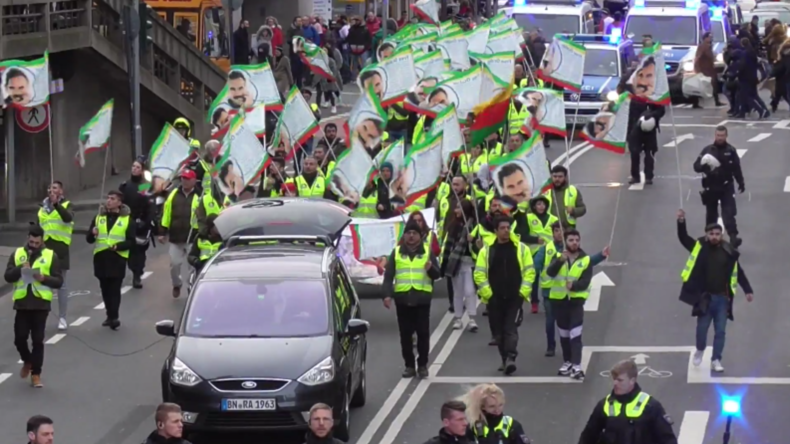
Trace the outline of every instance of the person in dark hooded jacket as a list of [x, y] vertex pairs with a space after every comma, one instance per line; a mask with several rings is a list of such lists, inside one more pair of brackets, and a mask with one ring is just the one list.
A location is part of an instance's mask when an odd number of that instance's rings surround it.
[[738, 71], [738, 88], [739, 98], [737, 99], [741, 106], [740, 113], [734, 116], [737, 118], [745, 118], [746, 114], [754, 110], [758, 112], [760, 120], [770, 116], [770, 112], [757, 91], [757, 86], [767, 75], [761, 63], [759, 62], [757, 53], [749, 38], [741, 38], [741, 44], [743, 48]]
[[476, 444], [477, 441], [466, 417], [466, 404], [458, 400], [451, 400], [444, 403], [441, 407], [440, 413], [442, 422], [442, 427], [436, 436], [429, 439], [423, 444]]
[[180, 406], [176, 404], [167, 402], [159, 405], [155, 414], [156, 428], [146, 439], [142, 444], [192, 444], [183, 437], [183, 415]]
[[[790, 105], [790, 39], [786, 39], [777, 49], [778, 59], [776, 63], [774, 64], [771, 76], [776, 79], [776, 86], [777, 96], [771, 103], [773, 112], [774, 110], [775, 112], [779, 102], [783, 99]], [[781, 83], [782, 88], [778, 88]]]
[[152, 236], [152, 231], [155, 227], [153, 222], [155, 213], [154, 205], [148, 190], [150, 185], [144, 177], [145, 167], [145, 160], [142, 156], [133, 162], [129, 180], [121, 184], [119, 189], [123, 195], [123, 201], [129, 207], [131, 219], [135, 225], [135, 242], [130, 251], [128, 266], [133, 275], [132, 286], [137, 289], [143, 288], [142, 279], [146, 262], [146, 255]]

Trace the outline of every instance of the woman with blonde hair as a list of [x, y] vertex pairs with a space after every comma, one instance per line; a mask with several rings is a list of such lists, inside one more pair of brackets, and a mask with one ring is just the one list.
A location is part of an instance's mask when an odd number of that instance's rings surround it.
[[468, 421], [473, 433], [477, 439], [478, 444], [528, 444], [532, 441], [527, 437], [520, 422], [509, 416], [503, 414], [505, 403], [505, 395], [501, 388], [494, 384], [480, 384], [470, 390], [462, 398], [467, 407], [466, 414]]

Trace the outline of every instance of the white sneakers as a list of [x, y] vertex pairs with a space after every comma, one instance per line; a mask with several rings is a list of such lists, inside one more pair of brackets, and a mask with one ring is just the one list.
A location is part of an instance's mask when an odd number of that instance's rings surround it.
[[[696, 367], [701, 366], [704, 351], [695, 350], [692, 363]], [[720, 360], [712, 360], [711, 365], [711, 371], [718, 373], [724, 372], [724, 368]]]
[[[475, 321], [474, 319], [470, 319], [468, 323], [466, 328], [468, 332], [476, 333], [478, 330], [478, 326]], [[451, 327], [455, 330], [460, 330], [463, 328], [463, 324], [461, 319], [457, 318], [453, 321], [453, 326]]]
[[459, 330], [463, 328], [462, 320], [460, 319], [455, 319], [453, 322], [453, 329], [455, 330]]
[[58, 330], [64, 331], [68, 329], [68, 325], [67, 321], [65, 317], [60, 317], [59, 320], [58, 326]]
[[332, 114], [336, 114], [337, 113], [337, 109], [336, 106], [332, 106], [331, 108], [331, 112]]

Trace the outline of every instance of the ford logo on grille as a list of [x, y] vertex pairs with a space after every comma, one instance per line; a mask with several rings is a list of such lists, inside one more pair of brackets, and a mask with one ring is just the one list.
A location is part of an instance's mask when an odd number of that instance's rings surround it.
[[574, 101], [579, 101], [580, 97], [580, 94], [579, 94], [574, 93], [570, 95], [571, 100]]
[[253, 389], [257, 387], [257, 383], [256, 383], [252, 381], [245, 381], [240, 385], [245, 389]]

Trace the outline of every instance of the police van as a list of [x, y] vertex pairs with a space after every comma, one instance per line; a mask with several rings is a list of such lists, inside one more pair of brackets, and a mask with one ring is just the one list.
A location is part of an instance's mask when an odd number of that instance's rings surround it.
[[703, 35], [711, 30], [711, 15], [708, 5], [698, 0], [631, 0], [631, 7], [626, 17], [624, 35], [631, 35], [638, 42], [637, 47], [641, 47], [642, 36], [650, 35], [654, 41], [662, 44], [663, 53], [672, 100], [683, 100], [682, 81], [684, 72], [692, 72], [697, 48], [702, 40]]
[[[730, 36], [734, 35], [733, 26], [724, 9], [712, 7], [711, 10], [711, 25], [712, 47], [715, 57], [715, 66], [717, 74], [721, 77], [725, 69], [724, 56], [727, 47], [727, 43]], [[693, 63], [691, 67], [693, 70]]]
[[629, 68], [637, 59], [637, 53], [634, 48], [634, 43], [629, 39], [621, 37], [621, 29], [613, 28], [611, 35], [566, 35], [565, 37], [575, 42], [583, 45], [586, 49], [583, 74], [583, 80], [580, 94], [566, 89], [564, 93], [566, 124], [570, 126], [575, 123], [579, 127], [590, 120], [603, 106], [607, 102], [616, 100], [618, 95], [616, 90], [621, 77], [627, 73]]
[[600, 13], [593, 2], [581, 0], [513, 0], [503, 9], [508, 16], [514, 19], [523, 31], [528, 32], [536, 29], [540, 29], [544, 38], [549, 43], [555, 34], [590, 34], [595, 33], [595, 25]]

